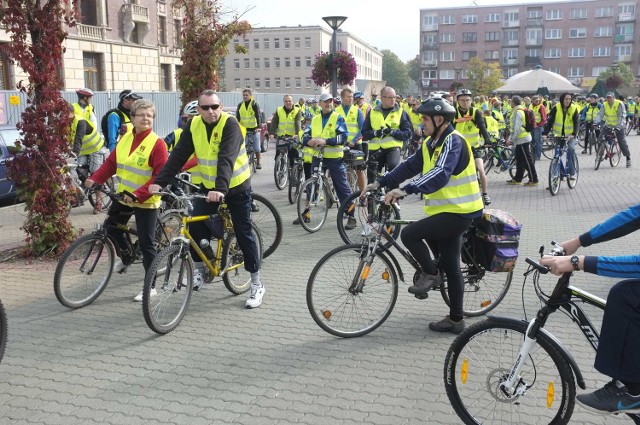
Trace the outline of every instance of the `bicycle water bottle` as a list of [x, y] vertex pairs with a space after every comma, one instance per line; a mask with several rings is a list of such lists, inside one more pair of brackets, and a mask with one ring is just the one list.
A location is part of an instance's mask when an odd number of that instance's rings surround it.
[[210, 241], [206, 239], [202, 239], [199, 243], [199, 245], [205, 255], [210, 261], [214, 259], [214, 255], [213, 250], [211, 246]]

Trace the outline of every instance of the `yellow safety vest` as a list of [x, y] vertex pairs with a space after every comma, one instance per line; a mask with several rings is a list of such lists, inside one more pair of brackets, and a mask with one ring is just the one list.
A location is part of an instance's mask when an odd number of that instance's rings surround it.
[[[525, 130], [526, 118], [523, 106], [521, 105], [516, 107], [512, 110], [512, 116], [516, 117], [513, 114], [517, 113], [517, 114], [521, 115], [521, 132], [518, 134], [517, 139], [520, 139], [525, 137], [530, 133]], [[513, 120], [512, 123], [513, 124]], [[513, 125], [512, 126], [513, 129]]]
[[630, 114], [635, 114], [636, 110], [636, 106], [637, 107], [635, 103], [631, 103], [631, 101], [628, 105], [628, 111], [626, 111]]
[[83, 136], [81, 148], [79, 154], [82, 155], [88, 155], [94, 153], [98, 151], [103, 147], [104, 143], [104, 139], [102, 135], [98, 132], [96, 127], [93, 123], [81, 116], [75, 114], [72, 124], [72, 132], [71, 137], [72, 143], [75, 138], [77, 129], [78, 123], [82, 120], [86, 121], [88, 125], [92, 127], [92, 132]]
[[[572, 103], [567, 109], [566, 116], [563, 117], [563, 110], [561, 104], [558, 104], [556, 108], [556, 113], [554, 119], [553, 132], [556, 137], [560, 137], [563, 136], [562, 132], [563, 122], [564, 120], [564, 135], [569, 135], [573, 134], [574, 127], [573, 126], [573, 115], [577, 108], [577, 106]], [[617, 115], [616, 116], [616, 124], [617, 122]], [[617, 108], [615, 113], [617, 114]]]
[[[459, 175], [452, 175], [445, 186], [433, 193], [424, 195], [424, 211], [427, 216], [432, 216], [441, 213], [469, 214], [484, 209], [476, 173], [476, 169], [470, 145], [459, 132], [453, 131], [445, 140], [445, 144], [454, 134], [460, 137], [467, 149], [469, 161], [466, 168]], [[444, 143], [434, 149], [433, 155], [430, 156], [428, 148], [425, 141], [421, 147], [423, 156], [423, 166], [422, 175], [426, 174], [434, 168], [439, 157]]]
[[93, 105], [89, 104], [83, 109], [81, 105], [77, 102], [75, 102], [74, 104], [73, 102], [74, 114], [78, 115], [91, 122], [91, 116], [93, 112]]
[[621, 103], [619, 99], [614, 99], [614, 105], [615, 106], [611, 107], [608, 102], [604, 102], [604, 116], [606, 124], [612, 126], [617, 126], [618, 122], [618, 113], [619, 107]]
[[408, 114], [414, 130], [415, 131], [418, 129], [422, 122], [422, 119], [421, 114], [414, 112], [412, 108]]
[[[312, 160], [315, 152], [315, 148], [306, 146], [302, 146], [302, 158], [304, 163], [312, 163]], [[302, 140], [304, 133], [305, 129], [301, 129], [299, 133], [299, 140]]]
[[499, 123], [493, 116], [489, 115], [488, 116], [484, 116], [486, 123], [487, 130], [489, 134], [497, 138], [498, 137], [500, 128], [499, 127]]
[[[311, 138], [320, 138], [324, 139], [335, 138], [337, 134], [336, 130], [339, 114], [334, 111], [332, 111], [324, 127], [322, 127], [322, 114], [315, 115], [311, 122]], [[342, 158], [344, 154], [342, 145], [335, 145], [333, 146], [328, 144], [324, 146], [324, 158], [329, 159]]]
[[[152, 177], [153, 169], [149, 163], [150, 156], [159, 137], [152, 130], [140, 144], [134, 152], [130, 154], [134, 138], [133, 132], [127, 132], [120, 140], [116, 146], [116, 155], [117, 169], [116, 174], [120, 180], [116, 193], [121, 193], [126, 190], [131, 193], [138, 189], [148, 182]], [[121, 203], [134, 207], [153, 209], [159, 208], [161, 201], [161, 197], [157, 195], [153, 195], [142, 203], [126, 203], [121, 201]]]
[[540, 112], [540, 108], [543, 106], [540, 104], [536, 106], [535, 105], [531, 105], [530, 109], [534, 112], [534, 114], [536, 122], [538, 125], [539, 126], [543, 125], [545, 123], [541, 123], [542, 118], [542, 114]]
[[481, 146], [479, 134], [479, 129], [473, 121], [476, 112], [476, 108], [472, 107], [467, 111], [465, 115], [462, 115], [461, 111], [456, 107], [455, 130], [457, 130], [473, 148]]
[[341, 116], [345, 119], [346, 124], [348, 132], [347, 142], [351, 143], [356, 135], [360, 129], [358, 123], [358, 115], [359, 109], [353, 105], [349, 108], [349, 112], [346, 114], [342, 105], [340, 105], [335, 111]]
[[257, 119], [254, 109], [253, 110], [254, 101], [252, 98], [247, 106], [245, 101], [243, 101], [240, 106], [238, 113], [240, 117], [240, 124], [246, 128], [255, 128], [258, 126]]
[[503, 114], [500, 110], [496, 109], [492, 109], [492, 114], [495, 114], [499, 127], [499, 129], [505, 129], [506, 127], [506, 121]]
[[291, 112], [287, 114], [283, 106], [277, 108], [278, 121], [277, 136], [295, 136], [295, 120], [297, 116], [300, 111], [300, 109], [294, 107]]
[[599, 110], [598, 105], [597, 103], [592, 105], [590, 104], [588, 105], [585, 114], [586, 121], [590, 123], [593, 123], [599, 113], [600, 109]]
[[[195, 184], [202, 184], [208, 189], [215, 189], [215, 185], [217, 174], [218, 156], [224, 128], [228, 119], [233, 118], [229, 115], [223, 112], [211, 135], [211, 139], [207, 141], [207, 133], [206, 128], [201, 116], [197, 116], [192, 119], [190, 127], [194, 146], [195, 154], [198, 160], [198, 165], [192, 173], [192, 182]], [[250, 171], [248, 158], [244, 141], [241, 144], [234, 166], [229, 184], [229, 188], [235, 187], [241, 184], [245, 181], [250, 178]]]
[[[401, 118], [403, 110], [401, 109], [393, 110], [387, 114], [386, 118], [384, 117], [382, 112], [375, 109], [371, 109], [370, 114], [370, 120], [372, 129], [375, 130], [382, 129], [388, 126], [392, 129], [399, 129]], [[380, 138], [374, 138], [369, 141], [368, 146], [369, 151], [375, 151], [379, 149], [388, 149], [397, 147], [402, 149], [403, 141], [398, 141], [389, 134]]]
[[363, 104], [357, 107], [361, 108], [360, 109], [364, 117], [366, 118], [366, 116], [369, 110], [370, 106], [367, 102], [363, 102]]
[[321, 108], [318, 106], [315, 107], [311, 106], [308, 109], [312, 117], [321, 113]]

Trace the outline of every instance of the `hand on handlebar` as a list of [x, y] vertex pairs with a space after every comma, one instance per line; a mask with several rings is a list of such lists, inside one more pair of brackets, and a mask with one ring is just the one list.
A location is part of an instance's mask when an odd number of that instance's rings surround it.
[[95, 184], [95, 182], [94, 181], [90, 179], [86, 179], [84, 183], [84, 185], [86, 188], [90, 188], [94, 186]]
[[[571, 256], [543, 256], [539, 261], [539, 263], [549, 268], [550, 272], [555, 275], [563, 275], [561, 274], [575, 271], [571, 262]], [[582, 270], [583, 266], [584, 257], [580, 255], [579, 260], [579, 268]]]
[[367, 185], [363, 190], [360, 195], [361, 198], [365, 196], [367, 192], [372, 192], [377, 190], [380, 188], [380, 184], [378, 181], [374, 181], [374, 182]]
[[149, 193], [153, 194], [157, 194], [161, 193], [163, 188], [159, 185], [157, 184], [150, 184], [148, 188]]
[[385, 198], [384, 200], [387, 205], [395, 202], [400, 199], [404, 198], [407, 194], [404, 190], [397, 188], [390, 191], [385, 194]]
[[224, 193], [218, 191], [212, 190], [207, 193], [207, 201], [210, 202], [221, 202], [224, 198]]

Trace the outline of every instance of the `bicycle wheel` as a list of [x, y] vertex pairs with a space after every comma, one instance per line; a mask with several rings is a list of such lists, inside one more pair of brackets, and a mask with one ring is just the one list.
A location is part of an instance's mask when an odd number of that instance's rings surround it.
[[[369, 333], [379, 327], [389, 316], [395, 305], [398, 294], [398, 280], [393, 265], [386, 256], [378, 252], [369, 268], [367, 268], [363, 256], [363, 244], [351, 244], [335, 248], [325, 255], [316, 265], [312, 271], [307, 284], [306, 293], [307, 306], [314, 321], [326, 332], [339, 337], [358, 337]], [[362, 278], [367, 280], [362, 289], [357, 292], [350, 289], [354, 281]]]
[[[514, 156], [513, 154], [508, 163], [509, 171], [509, 173], [512, 179], [515, 179], [516, 171], [517, 171], [515, 154]], [[523, 180], [528, 178], [528, 172], [525, 167], [525, 169], [523, 173]]]
[[288, 160], [286, 152], [279, 152], [276, 156], [274, 164], [274, 179], [276, 186], [279, 190], [283, 190], [287, 183], [288, 179]]
[[455, 411], [465, 424], [567, 424], [573, 412], [576, 392], [574, 377], [569, 363], [551, 342], [551, 338], [542, 332], [538, 332], [537, 338], [528, 356], [523, 361], [523, 366], [515, 389], [520, 395], [507, 396], [514, 391], [500, 388], [500, 384], [506, 380], [524, 341], [527, 329], [527, 322], [503, 318], [491, 318], [477, 323], [464, 330], [452, 343], [445, 358], [444, 382], [448, 398]]
[[[374, 228], [377, 228], [374, 222], [377, 218], [378, 214], [378, 209], [380, 205], [377, 201], [374, 194], [370, 194], [360, 199], [360, 192], [353, 192], [338, 209], [337, 220], [337, 225], [340, 236], [345, 244], [359, 243], [362, 239], [370, 236], [375, 232]], [[401, 231], [401, 225], [397, 224], [395, 225], [388, 225], [386, 231], [396, 241]], [[349, 213], [353, 211], [353, 216], [356, 220], [356, 227], [351, 230], [345, 229]], [[393, 219], [400, 220], [400, 212], [397, 206], [393, 204]], [[389, 241], [383, 241], [386, 247], [392, 246]]]
[[625, 134], [628, 135], [630, 134], [634, 127], [634, 120], [628, 120], [627, 123], [626, 127]]
[[247, 151], [248, 157], [248, 159], [250, 167], [251, 174], [257, 173], [255, 172], [257, 171], [256, 164], [256, 156], [254, 151], [252, 150], [248, 152]]
[[553, 139], [549, 138], [545, 139], [543, 139], [542, 146], [542, 154], [548, 159], [553, 159], [555, 154], [555, 143]]
[[[165, 334], [175, 329], [179, 324], [187, 311], [191, 296], [193, 281], [193, 270], [189, 255], [188, 246], [176, 242], [158, 254], [145, 275], [143, 291], [143, 312], [145, 320], [150, 329], [159, 334]], [[156, 290], [156, 294], [152, 295], [152, 290]]]
[[303, 167], [301, 163], [296, 163], [291, 171], [291, 175], [289, 180], [288, 199], [290, 204], [294, 204], [297, 200], [299, 193], [300, 188], [302, 184], [304, 178], [304, 174]]
[[597, 170], [599, 169], [601, 163], [604, 159], [606, 153], [605, 142], [600, 140], [598, 140], [596, 145], [596, 149], [595, 164], [594, 169]]
[[586, 127], [584, 124], [580, 124], [582, 125], [579, 125], [578, 131], [576, 135], [576, 138], [579, 146], [584, 149], [585, 145]]
[[619, 146], [619, 145], [616, 140], [611, 146], [611, 150], [609, 158], [610, 165], [613, 167], [617, 167], [620, 162], [621, 156], [621, 152]]
[[[156, 241], [164, 240], [166, 237], [170, 241], [179, 236], [182, 226], [182, 216], [178, 210], [167, 210], [158, 217], [158, 221], [159, 225], [156, 229]], [[168, 244], [161, 248], [164, 249]]]
[[106, 287], [112, 274], [115, 257], [114, 247], [107, 237], [93, 233], [81, 237], [71, 244], [61, 257], [57, 265], [54, 276], [54, 292], [59, 302], [66, 307], [74, 309], [83, 307], [96, 300]]
[[488, 148], [483, 149], [483, 165], [485, 173], [486, 174], [490, 171], [494, 164], [495, 156], [495, 150], [492, 148]]
[[567, 176], [567, 181], [568, 187], [573, 190], [576, 186], [579, 178], [579, 162], [576, 154], [573, 155], [568, 157], [567, 161], [571, 161], [573, 162], [574, 172], [574, 179], [571, 178], [571, 176]]
[[355, 191], [359, 192], [358, 185], [357, 187], [358, 181], [358, 179], [357, 174], [355, 170], [351, 168], [346, 168], [346, 170], [347, 182], [350, 188], [352, 193], [357, 192]]
[[548, 180], [549, 178], [549, 190], [554, 197], [558, 193], [560, 186], [561, 179], [560, 172], [559, 160], [555, 157], [551, 162], [549, 169]]
[[[244, 269], [244, 256], [237, 242], [236, 236], [232, 233], [225, 238], [223, 245], [221, 267], [225, 271], [222, 277], [226, 288], [235, 295], [238, 295], [248, 291], [251, 285], [251, 276], [249, 272]], [[261, 235], [256, 225], [252, 222], [252, 232], [256, 241], [257, 249], [259, 254], [260, 260], [263, 258], [263, 245]]]
[[307, 231], [311, 233], [318, 231], [323, 225], [326, 220], [330, 203], [330, 195], [327, 191], [328, 189], [324, 181], [321, 181], [319, 177], [313, 176], [305, 181], [301, 187], [297, 202], [298, 217], [303, 228]]
[[[89, 195], [88, 190], [90, 189], [84, 189], [87, 196], [92, 207], [96, 208], [98, 204], [104, 212], [108, 211], [112, 201], [108, 195], [103, 192], [99, 191], [95, 191], [93, 194]], [[105, 187], [112, 193], [116, 193], [116, 182], [114, 177], [110, 177], [106, 182], [101, 185]]]
[[[461, 264], [461, 271], [464, 284], [463, 315], [467, 317], [475, 317], [483, 315], [494, 309], [505, 297], [510, 287], [512, 280], [513, 272], [503, 272], [499, 273], [489, 272], [477, 265], [471, 265]], [[443, 274], [443, 285], [440, 286], [441, 295], [447, 305], [450, 306], [450, 299], [448, 295], [447, 277]]]
[[260, 229], [260, 233], [263, 250], [262, 258], [265, 259], [271, 255], [278, 247], [281, 242], [283, 235], [283, 226], [281, 217], [277, 209], [268, 199], [261, 195], [256, 193], [252, 193], [253, 204], [251, 216], [253, 223]]
[[7, 341], [8, 327], [8, 323], [7, 319], [6, 312], [2, 303], [0, 299], [0, 361], [1, 363], [5, 350]]

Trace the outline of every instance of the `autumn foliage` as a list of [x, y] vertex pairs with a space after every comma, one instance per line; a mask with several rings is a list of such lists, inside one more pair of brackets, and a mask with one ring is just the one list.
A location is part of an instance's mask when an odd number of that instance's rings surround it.
[[62, 68], [63, 42], [67, 35], [63, 27], [76, 25], [76, 0], [7, 0], [2, 12], [1, 23], [6, 27], [12, 41], [6, 45], [6, 54], [28, 74], [28, 82], [20, 81], [17, 88], [27, 95], [27, 108], [23, 113], [18, 127], [22, 134], [19, 146], [22, 150], [8, 165], [10, 177], [15, 181], [19, 195], [25, 202], [27, 217], [22, 228], [26, 233], [31, 255], [40, 255], [62, 251], [73, 237], [73, 229], [69, 219], [69, 192], [64, 188], [69, 186], [60, 170], [65, 163], [64, 155], [68, 150], [68, 141], [70, 126], [66, 103], [59, 93], [63, 86], [57, 70]]

